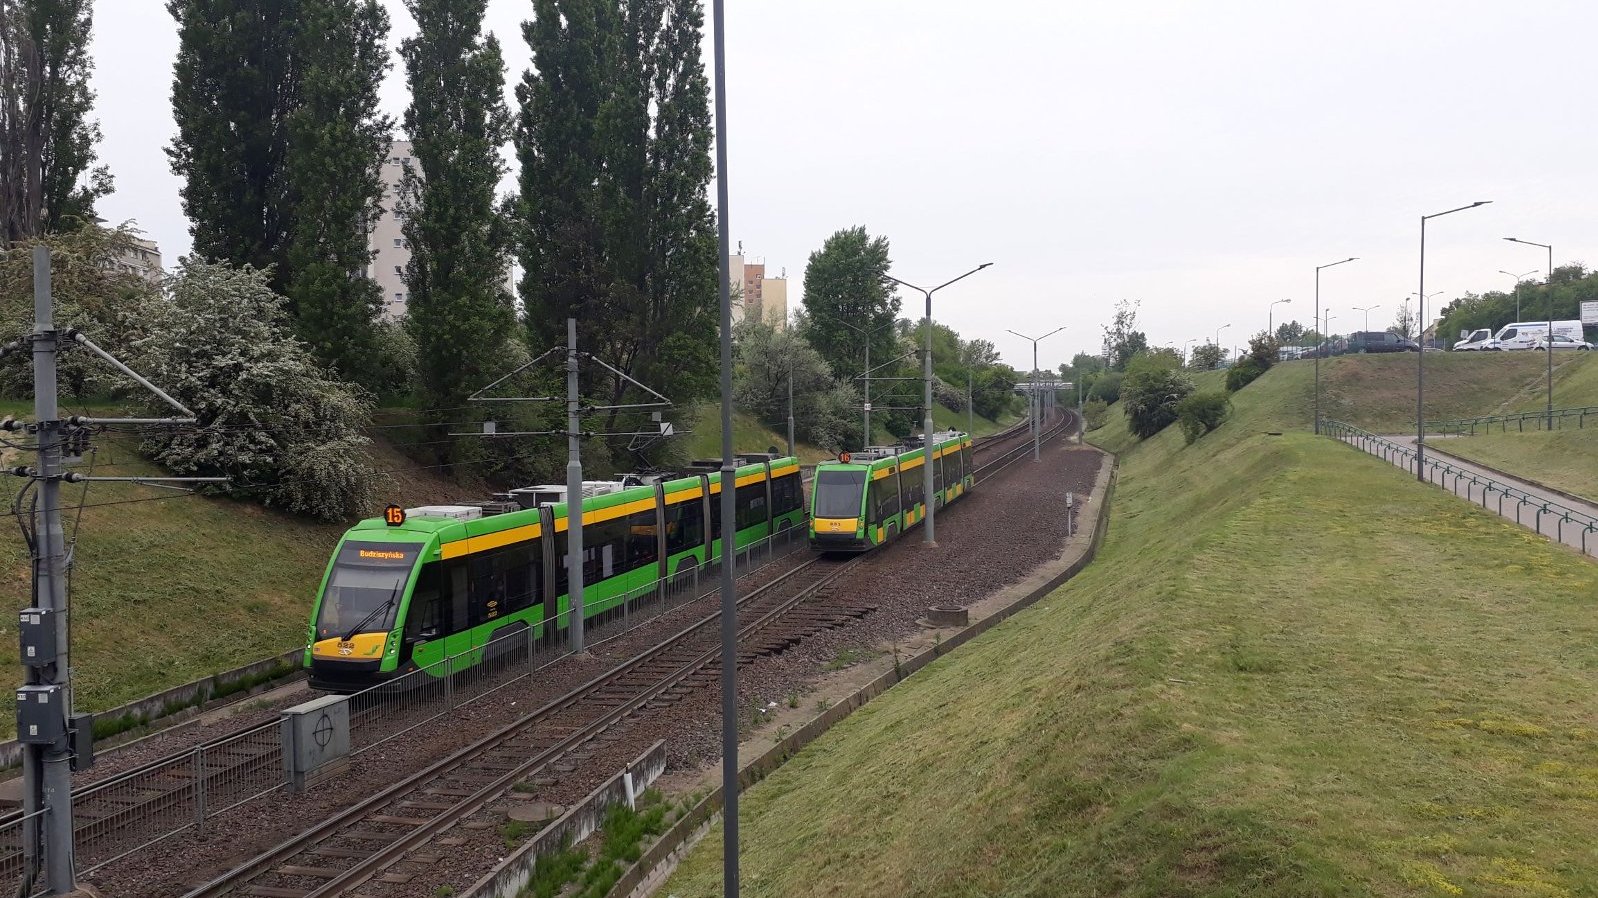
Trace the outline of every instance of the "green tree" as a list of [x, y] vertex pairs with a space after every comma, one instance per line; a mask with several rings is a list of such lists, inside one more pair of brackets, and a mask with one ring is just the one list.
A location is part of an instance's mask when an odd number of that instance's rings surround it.
[[1284, 346], [1303, 345], [1299, 342], [1306, 337], [1306, 328], [1295, 320], [1278, 324], [1274, 335], [1278, 344]]
[[[825, 240], [822, 247], [810, 254], [805, 271], [805, 306], [809, 315], [805, 336], [827, 361], [835, 376], [845, 380], [860, 373], [868, 341], [874, 366], [897, 356], [895, 336], [890, 325], [897, 319], [900, 303], [887, 274], [891, 264], [888, 240], [883, 236], [872, 237], [862, 225], [837, 231]], [[934, 351], [934, 362], [941, 357]]]
[[[707, 193], [711, 173], [708, 89], [700, 48], [702, 11], [690, 0], [536, 0], [534, 19], [523, 26], [535, 63], [518, 86], [519, 115], [515, 141], [521, 167], [520, 194], [515, 207], [528, 329], [535, 347], [561, 343], [567, 316], [581, 319], [583, 344], [624, 374], [668, 390], [680, 404], [715, 392], [718, 316], [716, 238]], [[617, 406], [634, 391], [626, 377], [616, 375], [595, 386]]]
[[392, 120], [378, 113], [378, 92], [388, 64], [385, 43], [389, 18], [378, 0], [308, 0], [302, 5], [296, 53], [299, 59], [300, 101], [287, 120], [289, 151], [284, 169], [293, 216], [289, 232], [287, 295], [298, 318], [299, 332], [319, 360], [349, 379], [370, 382], [375, 321], [382, 302], [380, 287], [363, 273], [371, 258], [364, 222], [376, 217], [383, 191], [380, 167], [390, 145]]
[[167, 151], [173, 172], [185, 181], [180, 191], [185, 212], [190, 220], [194, 254], [206, 259], [271, 270], [272, 289], [282, 293], [288, 283], [287, 240], [292, 221], [285, 168], [289, 153], [289, 117], [300, 101], [300, 73], [296, 27], [305, 0], [168, 0], [167, 9], [178, 23], [179, 47], [175, 63], [172, 102], [177, 134]]
[[1225, 359], [1228, 353], [1226, 349], [1212, 343], [1205, 343], [1194, 346], [1189, 358], [1189, 367], [1195, 370], [1210, 370], [1218, 367]]
[[418, 34], [403, 41], [400, 48], [412, 99], [403, 119], [417, 167], [404, 172], [401, 207], [406, 213], [404, 230], [413, 252], [405, 275], [408, 289], [408, 327], [417, 347], [418, 374], [424, 406], [438, 408], [459, 407], [470, 393], [491, 381], [504, 362], [499, 352], [515, 319], [504, 288], [509, 235], [495, 205], [495, 189], [505, 170], [497, 149], [509, 138], [510, 120], [502, 99], [504, 67], [498, 40], [480, 33], [487, 0], [406, 0]]
[[1190, 445], [1204, 435], [1220, 426], [1231, 412], [1231, 404], [1226, 392], [1208, 391], [1188, 395], [1176, 404], [1176, 410], [1186, 443]]
[[1178, 419], [1177, 404], [1194, 391], [1193, 382], [1163, 360], [1140, 355], [1131, 362], [1120, 390], [1120, 401], [1129, 422], [1129, 428], [1137, 437], [1147, 439]]
[[735, 326], [735, 400], [740, 408], [758, 417], [761, 423], [780, 433], [785, 432], [791, 377], [796, 439], [832, 450], [858, 445], [862, 423], [857, 392], [833, 376], [826, 363], [810, 343], [790, 329], [777, 329], [769, 323], [746, 319]]
[[1111, 322], [1103, 327], [1105, 353], [1111, 360], [1110, 366], [1116, 371], [1126, 371], [1131, 358], [1150, 348], [1145, 334], [1136, 329], [1138, 310], [1140, 303], [1123, 299], [1117, 303], [1116, 310]]
[[93, 165], [101, 133], [97, 122], [90, 117], [95, 96], [89, 84], [93, 66], [88, 50], [92, 28], [92, 0], [0, 0], [0, 246], [48, 233], [66, 230], [93, 219], [95, 202], [112, 190], [108, 168]]

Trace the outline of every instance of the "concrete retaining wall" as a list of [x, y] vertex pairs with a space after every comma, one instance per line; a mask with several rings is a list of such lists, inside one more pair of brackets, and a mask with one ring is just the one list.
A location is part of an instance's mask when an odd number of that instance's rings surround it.
[[538, 857], [558, 850], [565, 845], [575, 845], [600, 827], [609, 808], [628, 801], [625, 775], [631, 773], [634, 795], [641, 793], [665, 770], [666, 756], [663, 741], [657, 741], [645, 753], [591, 793], [577, 805], [542, 830], [532, 839], [518, 848], [464, 894], [463, 898], [514, 898], [531, 879]]
[[[241, 690], [233, 687], [246, 681], [263, 678], [261, 682], [281, 683], [302, 675], [299, 665], [303, 656], [303, 648], [297, 648], [278, 656], [264, 659], [180, 685], [103, 712], [95, 712], [96, 722], [105, 721], [110, 722], [125, 717], [137, 722], [126, 729], [131, 729], [187, 711], [198, 711], [207, 702], [219, 695], [230, 695]], [[0, 741], [0, 768], [21, 765], [24, 752], [21, 745], [14, 740]], [[98, 740], [103, 745], [112, 743], [117, 733]]]
[[[1110, 469], [1086, 552], [1010, 605], [911, 658], [867, 684], [759, 756], [743, 764], [738, 777], [740, 793], [754, 785], [811, 742], [861, 706], [935, 660], [984, 633], [1002, 621], [1054, 591], [1093, 560], [1108, 529], [1110, 508], [1117, 471], [1113, 454], [1105, 453]], [[665, 832], [618, 881], [606, 898], [622, 898], [635, 893], [655, 869], [678, 858], [692, 843], [693, 839], [723, 807], [723, 791], [719, 786]]]

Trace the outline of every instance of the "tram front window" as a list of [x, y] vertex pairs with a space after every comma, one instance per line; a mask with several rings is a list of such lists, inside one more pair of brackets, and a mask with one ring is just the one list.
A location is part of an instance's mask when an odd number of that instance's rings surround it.
[[817, 475], [813, 516], [820, 519], [858, 518], [861, 513], [863, 492], [867, 474], [865, 471], [822, 471]]
[[418, 551], [417, 546], [409, 544], [352, 543], [341, 548], [326, 587], [317, 622], [318, 638], [344, 637], [359, 632], [383, 632], [391, 627]]

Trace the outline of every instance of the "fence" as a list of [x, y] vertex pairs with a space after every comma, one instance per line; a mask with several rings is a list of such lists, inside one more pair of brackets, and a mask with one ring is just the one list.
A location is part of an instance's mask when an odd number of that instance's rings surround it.
[[[47, 811], [39, 810], [30, 814], [8, 817], [0, 826], [0, 887], [6, 895], [37, 894], [44, 890], [44, 857], [32, 858], [25, 854], [25, 845], [38, 843], [34, 834], [45, 826]], [[31, 888], [23, 887], [31, 881]]]
[[1598, 406], [1553, 409], [1551, 413], [1546, 410], [1478, 417], [1447, 421], [1427, 422], [1424, 427], [1427, 433], [1450, 434], [1491, 434], [1496, 426], [1500, 433], [1567, 429], [1572, 426], [1583, 430], [1586, 417], [1592, 416], [1598, 425]]
[[[86, 873], [192, 827], [203, 834], [207, 819], [283, 787], [284, 775], [279, 725], [275, 719], [74, 792], [75, 836], [79, 871]], [[537, 637], [537, 628], [521, 627], [490, 642], [349, 697], [351, 755], [360, 754], [496, 692], [529, 679], [570, 652], [569, 642]], [[632, 590], [589, 626], [587, 647], [596, 647], [703, 596], [716, 587], [719, 560]], [[733, 552], [734, 571], [747, 576], [804, 545], [806, 529], [795, 526]], [[21, 870], [21, 815], [0, 819], [0, 858], [14, 858], [13, 866]], [[558, 634], [553, 616], [542, 621], [545, 633]]]
[[[1461, 468], [1428, 453], [1424, 458], [1425, 479], [1485, 509], [1491, 510], [1558, 542], [1578, 548], [1585, 554], [1598, 554], [1598, 518], [1471, 470]], [[1323, 432], [1414, 474], [1417, 454], [1414, 448], [1402, 445], [1345, 423], [1327, 420], [1323, 424]], [[1506, 511], [1506, 502], [1514, 502], [1513, 506]]]

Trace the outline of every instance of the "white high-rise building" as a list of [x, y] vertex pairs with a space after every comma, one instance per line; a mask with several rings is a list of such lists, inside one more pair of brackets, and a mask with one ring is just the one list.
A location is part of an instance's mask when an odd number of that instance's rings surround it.
[[381, 210], [369, 233], [369, 248], [374, 254], [367, 275], [379, 285], [383, 292], [382, 318], [387, 321], [404, 317], [408, 304], [408, 290], [404, 278], [404, 270], [411, 257], [410, 247], [403, 232], [404, 216], [398, 210], [399, 190], [405, 166], [411, 159], [411, 142], [395, 139], [381, 169], [383, 188]]

